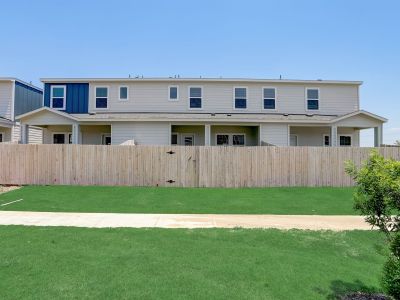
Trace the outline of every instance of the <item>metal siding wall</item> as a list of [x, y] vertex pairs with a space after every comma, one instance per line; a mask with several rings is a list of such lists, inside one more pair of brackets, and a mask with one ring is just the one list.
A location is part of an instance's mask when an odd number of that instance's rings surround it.
[[66, 108], [65, 112], [70, 113], [88, 113], [88, 95], [89, 87], [88, 83], [56, 83], [52, 84], [46, 83], [45, 88], [44, 105], [50, 108], [50, 101], [51, 85], [66, 85], [67, 92], [66, 95]]
[[15, 84], [15, 97], [14, 112], [14, 116], [16, 116], [36, 109], [42, 107], [42, 102], [43, 92], [37, 89], [31, 87], [20, 82], [16, 81]]

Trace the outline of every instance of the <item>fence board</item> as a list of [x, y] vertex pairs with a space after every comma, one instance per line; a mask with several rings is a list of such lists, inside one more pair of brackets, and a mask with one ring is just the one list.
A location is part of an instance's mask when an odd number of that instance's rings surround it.
[[[257, 187], [280, 186], [350, 186], [354, 183], [345, 172], [343, 163], [347, 160], [352, 160], [359, 166], [369, 155], [371, 148], [307, 147], [217, 147], [209, 146], [193, 147], [171, 146], [106, 146], [84, 145], [30, 145], [0, 144], [0, 184], [20, 184], [43, 185], [51, 184], [70, 185], [105, 185], [150, 186], [207, 187]], [[377, 149], [384, 156], [400, 160], [400, 147], [387, 147]], [[173, 150], [173, 154], [166, 153]]]

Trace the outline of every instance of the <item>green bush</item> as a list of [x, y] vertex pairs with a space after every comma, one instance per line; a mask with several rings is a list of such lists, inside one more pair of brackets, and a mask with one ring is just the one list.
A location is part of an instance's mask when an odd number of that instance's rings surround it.
[[391, 255], [386, 263], [385, 263], [383, 271], [382, 284], [387, 293], [396, 299], [400, 299], [400, 262], [399, 258], [392, 255]]

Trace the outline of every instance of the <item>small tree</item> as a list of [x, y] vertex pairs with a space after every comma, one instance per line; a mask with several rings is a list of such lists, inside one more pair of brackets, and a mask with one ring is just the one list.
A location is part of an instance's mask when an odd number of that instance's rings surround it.
[[347, 162], [346, 167], [347, 173], [351, 175], [355, 181], [356, 185], [356, 190], [354, 196], [354, 208], [362, 214], [366, 216], [366, 221], [374, 227], [378, 227], [380, 231], [384, 232], [390, 244], [390, 256], [384, 268], [383, 280], [383, 284], [387, 292], [396, 299], [400, 299], [400, 162], [392, 159], [386, 159], [375, 151], [373, 151], [366, 162], [358, 169], [353, 162]]
[[396, 140], [395, 145], [400, 146], [400, 140]]

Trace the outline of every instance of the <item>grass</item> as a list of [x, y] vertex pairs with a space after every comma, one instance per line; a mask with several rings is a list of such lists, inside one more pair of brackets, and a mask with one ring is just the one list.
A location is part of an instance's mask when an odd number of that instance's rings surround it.
[[383, 236], [377, 232], [353, 231], [336, 233], [328, 231], [281, 231], [277, 230], [221, 229], [188, 230], [178, 229], [99, 229], [40, 227], [0, 226], [1, 245], [0, 250], [0, 299], [218, 299], [333, 299], [336, 295], [356, 290], [379, 291], [379, 278], [384, 260]]
[[127, 213], [196, 213], [203, 214], [207, 213], [228, 214], [297, 214], [302, 215], [306, 214], [329, 215], [354, 215], [352, 195], [354, 188], [253, 188], [233, 189], [211, 188], [151, 188], [80, 186], [28, 186], [18, 190], [0, 195], [0, 204], [20, 199], [24, 200], [0, 208], [2, 210], [14, 210], [76, 212], [104, 212]]

